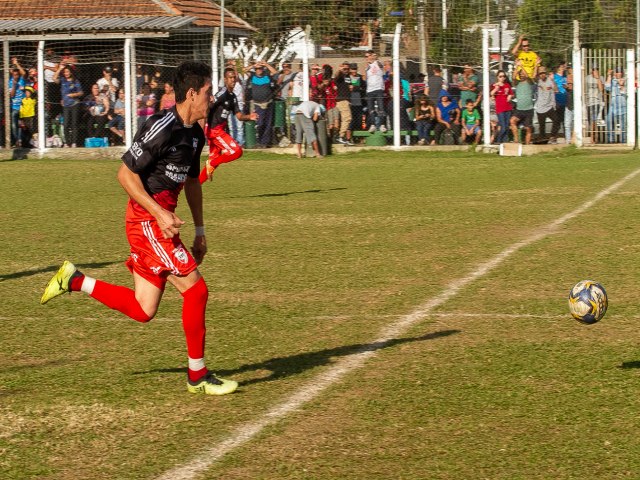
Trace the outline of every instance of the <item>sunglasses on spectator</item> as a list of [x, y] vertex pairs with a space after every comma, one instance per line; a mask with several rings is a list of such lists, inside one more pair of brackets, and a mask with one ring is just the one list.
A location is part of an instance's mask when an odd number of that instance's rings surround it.
[[522, 44], [523, 49], [524, 48], [528, 48], [529, 46], [529, 44]]
[[506, 78], [506, 75], [502, 74], [498, 75], [498, 78]]

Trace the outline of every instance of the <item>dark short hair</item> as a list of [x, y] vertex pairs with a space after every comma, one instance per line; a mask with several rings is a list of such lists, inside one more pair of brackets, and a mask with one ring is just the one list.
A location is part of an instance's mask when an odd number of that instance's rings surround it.
[[364, 53], [367, 55], [375, 54], [375, 51], [373, 50], [368, 50]]
[[473, 104], [474, 102], [473, 100], [469, 99], [466, 101], [466, 105]]
[[188, 61], [179, 65], [175, 71], [173, 84], [175, 92], [175, 98], [177, 103], [185, 102], [187, 92], [190, 88], [199, 91], [211, 77], [211, 70], [210, 66], [203, 62], [193, 61]]
[[236, 73], [236, 69], [232, 67], [227, 67], [224, 69], [223, 76], [224, 77], [226, 77], [227, 73], [231, 72]]

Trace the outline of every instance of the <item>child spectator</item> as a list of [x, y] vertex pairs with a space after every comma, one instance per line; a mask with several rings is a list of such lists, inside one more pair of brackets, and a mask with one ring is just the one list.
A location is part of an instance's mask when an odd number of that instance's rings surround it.
[[480, 125], [480, 114], [477, 108], [475, 108], [474, 102], [471, 98], [466, 101], [466, 107], [462, 114], [462, 141], [465, 142], [468, 137], [473, 137], [475, 134], [474, 143], [475, 144], [479, 143], [482, 131]]
[[34, 88], [30, 86], [26, 86], [24, 90], [26, 96], [22, 99], [19, 112], [20, 120], [22, 126], [21, 133], [21, 145], [27, 148], [32, 145], [31, 141], [32, 137], [36, 130], [36, 105], [37, 101], [35, 97], [35, 92]]

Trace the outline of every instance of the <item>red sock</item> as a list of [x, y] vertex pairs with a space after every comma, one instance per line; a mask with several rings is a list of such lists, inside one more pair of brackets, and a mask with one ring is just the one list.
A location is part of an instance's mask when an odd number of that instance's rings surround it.
[[151, 318], [142, 308], [136, 298], [134, 290], [121, 286], [114, 285], [98, 280], [97, 279], [91, 296], [110, 308], [119, 311], [133, 319], [140, 322], [149, 322]]
[[69, 283], [69, 290], [72, 291], [80, 291], [82, 286], [82, 284], [86, 276], [78, 271], [76, 271], [72, 277], [70, 282]]
[[193, 382], [200, 380], [203, 377], [208, 373], [208, 369], [206, 367], [199, 370], [194, 370], [188, 369], [188, 375], [189, 379]]
[[[182, 321], [186, 339], [188, 356], [192, 359], [202, 359], [204, 356], [204, 350], [206, 329], [205, 324], [205, 314], [208, 297], [208, 290], [204, 279], [200, 278], [191, 288], [182, 293], [183, 299]], [[193, 381], [199, 379], [207, 372], [206, 368], [197, 370], [189, 370], [189, 378]]]

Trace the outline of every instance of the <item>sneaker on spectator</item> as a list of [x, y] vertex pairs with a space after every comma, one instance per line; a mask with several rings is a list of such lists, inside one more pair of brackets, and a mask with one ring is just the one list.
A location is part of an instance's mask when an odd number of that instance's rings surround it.
[[380, 127], [380, 131], [383, 133], [387, 132], [387, 129], [385, 125], [381, 125]]
[[337, 137], [337, 140], [336, 138], [337, 143], [345, 145], [346, 143], [347, 145], [347, 141], [342, 137]]
[[355, 144], [352, 140], [348, 139], [345, 139], [344, 142], [345, 145], [350, 146], [354, 146]]
[[416, 143], [419, 145], [425, 145], [426, 141], [425, 143], [425, 139], [421, 139]]
[[376, 129], [376, 126], [375, 125], [371, 125], [368, 131], [370, 132], [368, 133], [375, 133]]

